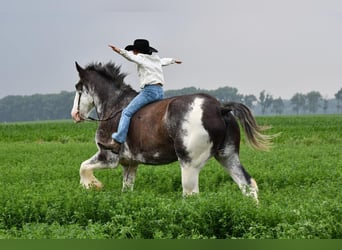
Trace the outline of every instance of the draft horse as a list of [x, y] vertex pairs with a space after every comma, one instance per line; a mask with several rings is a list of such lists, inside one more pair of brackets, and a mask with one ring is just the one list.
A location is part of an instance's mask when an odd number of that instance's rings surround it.
[[258, 188], [256, 182], [245, 169], [239, 160], [240, 129], [237, 119], [245, 132], [247, 140], [254, 148], [265, 151], [269, 146], [271, 138], [263, 133], [264, 127], [258, 126], [248, 107], [241, 103], [233, 102], [222, 104], [212, 96], [205, 94], [195, 94], [179, 96], [164, 99], [145, 106], [132, 117], [127, 139], [118, 155], [102, 148], [97, 144], [110, 142], [112, 133], [116, 131], [122, 109], [136, 96], [137, 92], [124, 82], [125, 74], [120, 72], [120, 68], [111, 62], [106, 64], [92, 63], [83, 68], [76, 62], [76, 67], [80, 78], [76, 86], [76, 92], [71, 115], [75, 122], [81, 122], [89, 119], [88, 114], [95, 108], [98, 124], [95, 139], [99, 151], [88, 160], [82, 162], [80, 169], [80, 183], [87, 188], [93, 187], [101, 189], [102, 183], [92, 174], [95, 169], [115, 168], [120, 164], [123, 168], [123, 190], [133, 190], [138, 164], [160, 165], [170, 163], [178, 160], [180, 164], [183, 195], [190, 195], [199, 192], [199, 173], [207, 161], [213, 156], [224, 167], [245, 195], [251, 196], [258, 202]]

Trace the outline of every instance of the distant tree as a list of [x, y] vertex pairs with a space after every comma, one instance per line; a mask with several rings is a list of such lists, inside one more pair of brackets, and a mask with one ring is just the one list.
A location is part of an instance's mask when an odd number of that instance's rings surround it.
[[241, 102], [243, 98], [243, 95], [239, 94], [237, 88], [230, 87], [226, 86], [228, 87], [222, 87], [217, 89], [213, 91], [209, 91], [209, 95], [210, 94], [216, 97], [219, 101], [224, 102], [232, 101]]
[[285, 106], [283, 101], [280, 96], [279, 98], [278, 98], [274, 100], [273, 99], [271, 111], [274, 113], [278, 114], [282, 114], [284, 110], [284, 108]]
[[322, 97], [320, 93], [316, 91], [312, 91], [307, 94], [306, 93], [307, 107], [309, 112], [312, 113], [316, 113], [318, 110], [320, 106], [320, 102], [322, 99]]
[[272, 95], [271, 95], [267, 93], [266, 95], [265, 90], [264, 90], [260, 93], [259, 98], [259, 102], [261, 106], [262, 114], [265, 114], [266, 110], [272, 105], [273, 99]]
[[248, 106], [248, 107], [252, 109], [254, 105], [254, 104], [257, 100], [257, 98], [253, 95], [245, 95], [243, 98], [243, 103]]
[[336, 104], [337, 112], [340, 113], [341, 113], [342, 109], [342, 87], [335, 95], [335, 97], [337, 101], [337, 106]]
[[193, 87], [187, 87], [189, 88], [185, 88], [176, 90], [169, 90], [165, 91], [165, 97], [169, 97], [182, 95], [198, 93], [202, 91], [201, 90], [197, 88]]
[[241, 102], [244, 96], [238, 93], [238, 89], [231, 87], [226, 86], [228, 87], [222, 87], [215, 90], [210, 90], [200, 89], [193, 87], [184, 88], [179, 90], [168, 90], [164, 92], [165, 97], [169, 97], [182, 95], [198, 93], [206, 93], [211, 95], [217, 98], [219, 101], [224, 102], [234, 101]]
[[329, 104], [329, 100], [326, 98], [324, 98], [323, 101], [323, 110], [326, 115], [328, 108]]
[[290, 101], [293, 106], [293, 110], [294, 110], [296, 114], [299, 114], [301, 110], [305, 110], [306, 99], [305, 95], [300, 93], [296, 93], [291, 99]]
[[0, 122], [32, 121], [41, 120], [49, 120], [66, 119], [70, 119], [70, 112], [73, 102], [74, 92], [66, 92], [64, 91], [59, 94], [47, 94], [45, 95], [37, 94], [29, 96], [8, 96], [0, 100]]

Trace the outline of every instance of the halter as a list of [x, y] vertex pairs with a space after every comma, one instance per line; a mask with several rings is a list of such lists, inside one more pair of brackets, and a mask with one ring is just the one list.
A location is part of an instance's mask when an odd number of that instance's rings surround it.
[[77, 109], [79, 115], [83, 120], [97, 122], [103, 121], [107, 121], [113, 119], [117, 114], [121, 113], [123, 109], [120, 109], [118, 110], [108, 117], [104, 119], [100, 119], [100, 117], [97, 111], [96, 105], [95, 107], [95, 111], [98, 118], [94, 118], [90, 116], [86, 117], [83, 117], [80, 112], [80, 103], [81, 99], [82, 91], [78, 91], [79, 96], [78, 100]]

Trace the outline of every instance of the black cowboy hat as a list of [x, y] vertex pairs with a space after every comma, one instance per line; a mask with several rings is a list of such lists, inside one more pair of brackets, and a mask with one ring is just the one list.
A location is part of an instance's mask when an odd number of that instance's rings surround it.
[[154, 48], [149, 46], [149, 41], [144, 39], [136, 39], [133, 45], [129, 45], [125, 47], [125, 50], [131, 51], [133, 50], [137, 50], [141, 53], [147, 54], [151, 55], [153, 51], [154, 52], [158, 52], [159, 51]]

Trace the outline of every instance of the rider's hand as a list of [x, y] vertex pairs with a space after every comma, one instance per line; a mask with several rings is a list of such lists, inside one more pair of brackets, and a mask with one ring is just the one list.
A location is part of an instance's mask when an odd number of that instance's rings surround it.
[[111, 49], [118, 53], [120, 52], [120, 49], [113, 45], [107, 45], [111, 48], [113, 48]]

